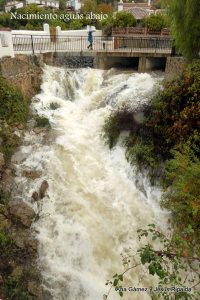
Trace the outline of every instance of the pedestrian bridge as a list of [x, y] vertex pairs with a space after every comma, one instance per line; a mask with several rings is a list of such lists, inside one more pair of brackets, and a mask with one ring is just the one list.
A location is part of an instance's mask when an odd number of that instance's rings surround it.
[[63, 52], [68, 53], [69, 56], [92, 56], [96, 58], [97, 67], [104, 68], [109, 68], [118, 63], [124, 63], [129, 64], [129, 58], [131, 64], [137, 63], [139, 71], [144, 71], [158, 65], [163, 64], [167, 57], [171, 55], [172, 43], [170, 37], [156, 36], [145, 36], [141, 37], [133, 36], [113, 36], [109, 37], [103, 36], [93, 36], [93, 50], [87, 50], [88, 42], [86, 36], [52, 36], [17, 35], [13, 35], [13, 46], [15, 54], [38, 54], [52, 52]]

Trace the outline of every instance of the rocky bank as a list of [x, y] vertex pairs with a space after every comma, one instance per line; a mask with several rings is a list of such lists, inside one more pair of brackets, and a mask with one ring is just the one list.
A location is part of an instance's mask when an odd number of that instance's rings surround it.
[[[24, 133], [28, 130], [33, 130], [37, 134], [43, 133], [44, 137], [47, 137], [49, 129], [45, 126], [38, 125], [37, 120], [34, 120], [35, 117], [30, 114], [27, 118], [29, 122], [20, 120], [21, 114], [26, 112], [17, 107], [19, 116], [19, 120], [13, 117], [8, 120], [4, 117], [4, 111], [0, 109], [0, 250], [0, 299], [3, 300], [37, 300], [41, 300], [50, 299], [50, 295], [43, 290], [41, 276], [36, 264], [37, 260], [37, 250], [38, 244], [36, 239], [34, 230], [31, 228], [32, 222], [39, 217], [36, 213], [23, 199], [23, 195], [18, 194], [15, 181], [15, 171], [16, 173], [15, 162], [11, 159], [12, 155], [23, 142]], [[9, 82], [8, 86], [1, 81], [0, 90], [0, 99], [1, 103], [5, 102], [11, 104], [13, 95], [17, 95], [18, 99], [22, 96], [23, 101], [29, 105], [32, 96], [36, 94], [39, 90], [41, 82], [42, 69], [37, 58], [29, 56], [18, 56], [15, 58], [5, 58], [0, 61], [0, 75]], [[44, 179], [40, 187], [32, 194], [32, 201], [38, 201], [44, 197], [49, 185]], [[31, 178], [42, 175], [30, 171], [25, 176]], [[17, 112], [11, 110], [6, 112], [10, 118]], [[12, 86], [18, 87], [21, 92], [16, 89], [12, 89]]]

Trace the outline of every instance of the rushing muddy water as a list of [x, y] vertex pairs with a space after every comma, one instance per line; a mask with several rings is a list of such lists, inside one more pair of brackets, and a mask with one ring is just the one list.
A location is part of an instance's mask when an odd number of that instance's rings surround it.
[[[17, 184], [22, 186], [25, 200], [30, 201], [32, 192], [40, 186], [42, 179], [29, 180], [22, 176], [23, 170], [31, 169], [43, 173], [42, 177], [48, 181], [49, 187], [47, 195], [40, 204], [41, 218], [34, 225], [38, 233], [39, 245], [39, 257], [38, 262], [46, 287], [52, 294], [54, 300], [100, 300], [107, 289], [104, 282], [115, 273], [123, 270], [120, 254], [125, 247], [138, 248], [137, 229], [153, 222], [162, 224], [164, 216], [159, 206], [160, 191], [150, 188], [147, 181], [143, 178], [143, 185], [145, 193], [137, 189], [135, 182], [137, 178], [132, 168], [126, 160], [124, 148], [118, 144], [113, 150], [109, 150], [102, 137], [102, 127], [112, 108], [125, 104], [136, 107], [149, 101], [150, 96], [162, 76], [127, 72], [120, 73], [114, 70], [106, 71], [90, 69], [68, 70], [51, 67], [45, 67], [41, 92], [33, 103], [33, 108], [39, 115], [48, 117], [52, 126], [51, 142], [47, 145], [42, 144], [40, 135], [31, 132], [27, 133], [21, 151], [22, 160], [17, 169], [18, 175]], [[147, 286], [153, 279], [146, 280], [139, 282], [139, 273], [135, 270], [129, 279], [133, 286]], [[149, 295], [145, 293], [127, 293], [125, 299], [133, 299], [143, 300], [150, 299]], [[120, 298], [114, 291], [108, 299], [115, 300]], [[60, 106], [55, 110], [51, 109], [52, 103], [56, 103]]]

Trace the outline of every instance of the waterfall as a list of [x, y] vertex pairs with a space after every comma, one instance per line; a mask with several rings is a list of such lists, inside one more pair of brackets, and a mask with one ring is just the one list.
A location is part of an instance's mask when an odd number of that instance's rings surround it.
[[[17, 184], [23, 188], [24, 199], [29, 202], [33, 191], [37, 189], [41, 183], [41, 177], [31, 181], [23, 176], [23, 171], [27, 169], [33, 169], [42, 173], [49, 185], [47, 196], [40, 202], [41, 218], [34, 224], [39, 242], [39, 253], [38, 264], [41, 270], [45, 286], [51, 293], [54, 300], [100, 300], [107, 289], [105, 282], [115, 273], [123, 270], [120, 254], [126, 247], [138, 248], [137, 229], [144, 228], [147, 224], [155, 222], [161, 224], [165, 217], [159, 206], [160, 191], [150, 187], [147, 180], [143, 180], [145, 193], [141, 192], [135, 185], [136, 176], [132, 166], [126, 161], [124, 148], [119, 143], [114, 149], [109, 150], [102, 137], [102, 127], [111, 110], [124, 104], [134, 108], [146, 104], [162, 76], [152, 74], [142, 74], [127, 72], [120, 73], [112, 69], [108, 71], [89, 69], [70, 70], [46, 66], [44, 70], [43, 81], [40, 92], [33, 101], [32, 107], [39, 115], [48, 117], [52, 126], [51, 133], [51, 142], [42, 144], [42, 136], [31, 131], [27, 133], [24, 139], [24, 144], [20, 151], [23, 158], [17, 168]], [[154, 281], [153, 276], [149, 277], [149, 281], [143, 281], [138, 284], [139, 276], [137, 272], [132, 272], [129, 284], [146, 287]], [[126, 299], [146, 300], [151, 298], [145, 293], [128, 293]], [[109, 299], [113, 300], [122, 299], [114, 291]], [[51, 110], [50, 103], [58, 103], [59, 109]], [[37, 208], [36, 204], [30, 204]]]

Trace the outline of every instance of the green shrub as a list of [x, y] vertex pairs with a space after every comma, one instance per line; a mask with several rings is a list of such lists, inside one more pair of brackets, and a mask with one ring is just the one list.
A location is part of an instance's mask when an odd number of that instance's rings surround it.
[[115, 17], [113, 22], [113, 26], [116, 27], [122, 27], [120, 28], [128, 27], [132, 27], [136, 26], [136, 22], [137, 23], [135, 18], [132, 13], [123, 11], [122, 12], [118, 12]]
[[147, 171], [152, 183], [159, 181], [163, 183], [166, 193], [163, 198], [163, 206], [171, 211], [177, 233], [180, 234], [190, 225], [193, 231], [190, 236], [191, 247], [193, 247], [200, 252], [200, 179], [200, 77], [200, 62], [198, 59], [184, 69], [183, 73], [180, 77], [165, 83], [163, 87], [153, 98], [148, 107], [144, 109], [144, 116], [142, 124], [137, 124], [133, 117], [133, 113], [126, 108], [122, 110], [113, 111], [110, 116], [106, 121], [104, 127], [104, 136], [111, 149], [116, 143], [120, 134], [124, 130], [129, 130], [130, 134], [126, 141], [127, 152], [127, 157], [133, 165], [137, 167], [139, 171]]
[[105, 122], [103, 129], [104, 135], [106, 142], [109, 146], [109, 148], [110, 148], [114, 147], [117, 141], [121, 131], [126, 130], [130, 130], [130, 129], [132, 126], [133, 120], [133, 116], [132, 112], [130, 112], [125, 108], [120, 108], [120, 109], [116, 111], [114, 109], [111, 113], [109, 117]]
[[11, 300], [29, 300], [30, 298], [27, 291], [25, 289], [23, 285], [23, 282], [17, 281], [13, 279], [10, 278], [10, 279], [6, 281], [5, 288], [4, 287], [7, 297]]
[[172, 217], [176, 227], [178, 227], [178, 231], [184, 236], [183, 230], [190, 225], [192, 229], [188, 238], [190, 242], [194, 245], [198, 245], [198, 250], [200, 254], [200, 226], [199, 228], [200, 220], [200, 160], [196, 157], [194, 153], [188, 145], [182, 145], [176, 149], [172, 151], [173, 155], [173, 159], [167, 161], [166, 166], [166, 176], [165, 187], [171, 186], [164, 195], [162, 202], [163, 207], [169, 209], [172, 213]]
[[51, 126], [48, 118], [40, 116], [38, 116], [35, 118], [36, 122], [36, 127], [45, 127], [50, 128]]
[[10, 239], [5, 233], [1, 232], [0, 233], [0, 246], [1, 250], [6, 248], [10, 243]]
[[147, 17], [142, 20], [142, 23], [147, 26], [148, 29], [152, 31], [160, 31], [164, 28], [169, 27], [169, 20], [168, 22], [167, 17], [161, 14], [158, 14], [156, 15], [153, 14]]
[[69, 29], [76, 30], [84, 28], [83, 27], [83, 22], [82, 24], [81, 20], [72, 20], [69, 25]]
[[12, 124], [12, 123], [19, 122], [26, 122], [29, 114], [29, 110], [28, 103], [19, 90], [11, 85], [1, 76], [0, 77], [0, 119]]
[[61, 106], [56, 102], [51, 102], [50, 104], [50, 108], [51, 110], [55, 110], [59, 108]]
[[20, 144], [20, 138], [13, 133], [13, 131], [12, 127], [7, 125], [8, 124], [3, 124], [0, 129], [0, 136], [2, 140], [2, 143], [0, 147], [0, 151], [3, 152], [4, 155], [7, 162], [9, 161], [12, 155], [13, 155], [17, 148]]

